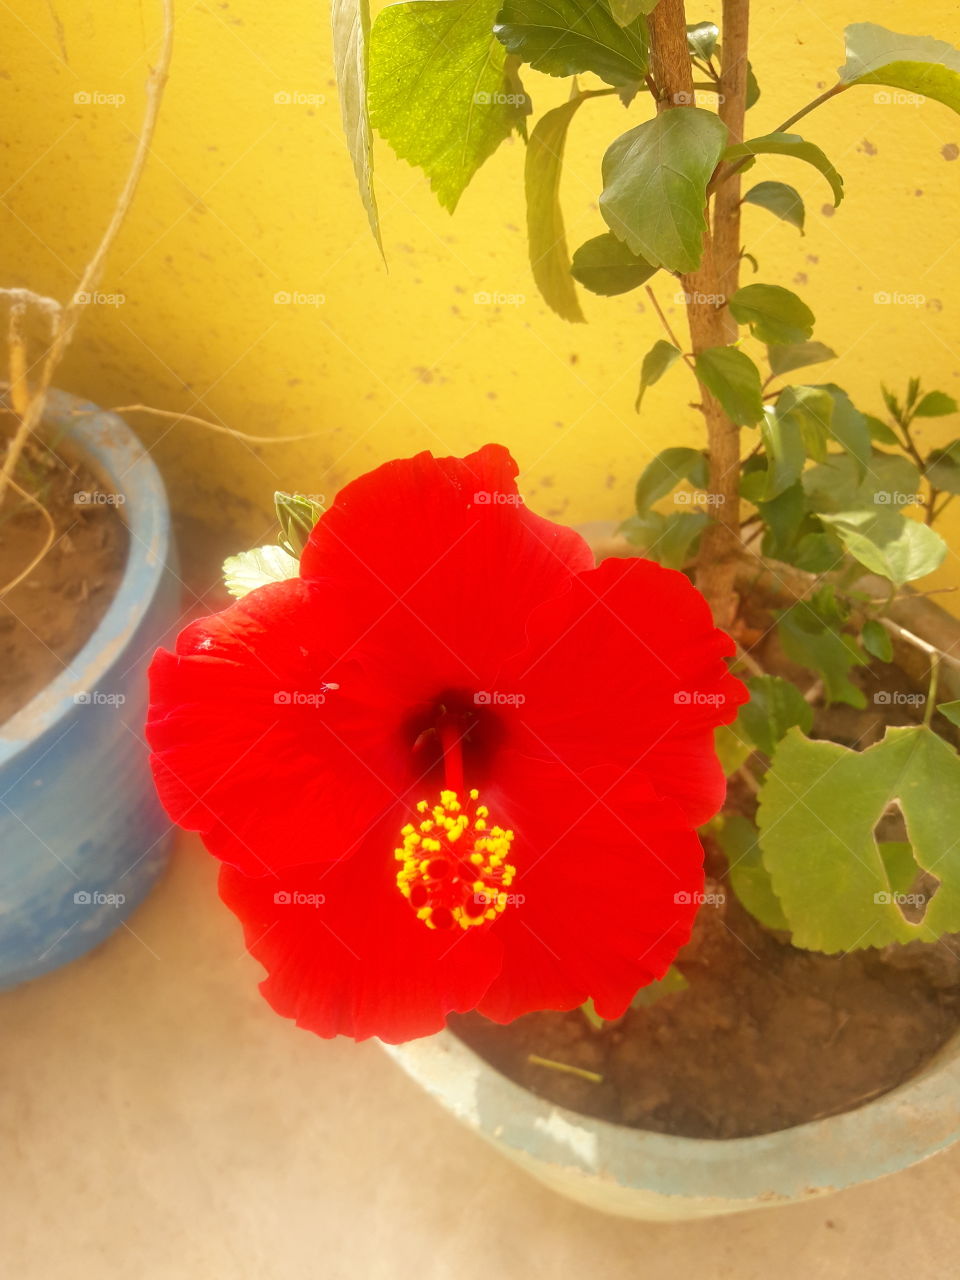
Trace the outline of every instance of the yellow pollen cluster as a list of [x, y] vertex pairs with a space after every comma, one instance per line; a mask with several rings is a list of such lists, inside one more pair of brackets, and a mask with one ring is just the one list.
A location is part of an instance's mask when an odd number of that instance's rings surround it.
[[465, 930], [486, 925], [498, 918], [510, 900], [507, 891], [517, 872], [506, 860], [515, 833], [498, 825], [490, 826], [488, 806], [478, 803], [480, 793], [472, 789], [463, 804], [453, 790], [442, 790], [438, 804], [422, 800], [417, 805], [418, 820], [402, 827], [402, 845], [394, 851], [399, 867], [395, 882], [428, 929], [445, 929], [457, 926]]

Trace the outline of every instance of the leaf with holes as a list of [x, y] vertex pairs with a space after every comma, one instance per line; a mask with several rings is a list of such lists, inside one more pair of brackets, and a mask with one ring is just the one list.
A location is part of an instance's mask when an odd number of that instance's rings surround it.
[[576, 280], [593, 293], [604, 296], [614, 296], [630, 291], [644, 283], [656, 273], [657, 269], [632, 252], [627, 245], [609, 231], [587, 241], [574, 252], [571, 268], [571, 273]]
[[371, 32], [368, 100], [371, 123], [401, 158], [423, 169], [440, 203], [452, 213], [476, 170], [515, 129], [524, 126], [525, 112], [506, 70], [506, 51], [491, 32], [499, 0], [413, 0], [389, 5], [379, 13]]
[[612, 231], [651, 264], [673, 271], [691, 271], [699, 266], [703, 250], [703, 236], [706, 229], [706, 187], [727, 142], [727, 127], [711, 112], [693, 107], [666, 111], [620, 136], [606, 151], [602, 164], [603, 191], [599, 201], [602, 215]]
[[591, 71], [611, 86], [625, 86], [644, 79], [649, 63], [649, 36], [645, 17], [640, 14], [627, 26], [620, 26], [605, 3], [582, 4], [577, 0], [507, 0], [495, 13], [494, 33], [503, 46], [536, 70], [554, 76], [565, 77]]
[[559, 191], [564, 149], [570, 121], [584, 99], [578, 94], [562, 105], [549, 111], [539, 120], [530, 137], [525, 159], [525, 183], [529, 255], [534, 277], [541, 294], [552, 310], [568, 321], [583, 322], [584, 318], [576, 294], [559, 200]]
[[[797, 728], [788, 732], [761, 786], [758, 817], [763, 860], [792, 931], [794, 945], [830, 953], [920, 939], [930, 941], [960, 928], [960, 761], [955, 751], [926, 726], [887, 729], [884, 740], [860, 752], [829, 742], [808, 740]], [[879, 820], [894, 802], [902, 811], [914, 862], [940, 882], [920, 920], [907, 919], [898, 900], [907, 872], [903, 858], [888, 848], [883, 855], [874, 834]]]

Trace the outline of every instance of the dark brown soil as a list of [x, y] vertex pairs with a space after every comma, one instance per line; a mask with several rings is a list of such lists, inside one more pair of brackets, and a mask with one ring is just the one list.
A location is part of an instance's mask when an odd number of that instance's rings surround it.
[[[128, 533], [111, 491], [84, 465], [62, 457], [62, 451], [33, 440], [25, 451], [15, 475], [18, 484], [44, 504], [55, 523], [55, 541], [45, 557], [27, 578], [0, 599], [0, 725], [61, 673], [92, 634], [113, 598], [123, 573], [128, 545]], [[11, 489], [0, 508], [0, 591], [20, 574], [44, 545], [48, 527], [39, 511]]]
[[[916, 1073], [960, 1026], [960, 937], [948, 936], [935, 945], [918, 943], [833, 956], [793, 948], [786, 934], [771, 934], [743, 909], [725, 880], [726, 864], [720, 849], [706, 842], [707, 892], [720, 900], [701, 907], [691, 941], [676, 961], [689, 986], [629, 1010], [621, 1021], [595, 1029], [580, 1011], [532, 1014], [502, 1028], [474, 1014], [450, 1018], [451, 1029], [502, 1072], [541, 1097], [578, 1112], [638, 1128], [702, 1138], [729, 1138], [765, 1133], [851, 1109], [887, 1092]], [[920, 712], [903, 701], [880, 707], [871, 695], [880, 690], [916, 691], [900, 670], [887, 664], [859, 670], [851, 676], [866, 692], [868, 709], [834, 706], [817, 710], [813, 735], [863, 750], [881, 737], [887, 724], [916, 722]], [[766, 670], [793, 679], [803, 689], [812, 682], [809, 673], [788, 664], [762, 611], [749, 602], [744, 613], [755, 613], [755, 636], [741, 635]], [[734, 778], [726, 807], [752, 816], [756, 803], [748, 787]], [[601, 1076], [600, 1082], [530, 1062], [530, 1054]], [[933, 727], [955, 742], [956, 730], [938, 715]], [[903, 838], [896, 830], [884, 837]]]
[[[629, 1011], [620, 1022], [595, 1031], [580, 1012], [531, 1014], [504, 1028], [473, 1014], [450, 1019], [455, 1032], [500, 1070], [536, 1094], [575, 1111], [635, 1127], [696, 1137], [729, 1138], [773, 1131], [849, 1109], [892, 1088], [916, 1072], [960, 1023], [960, 956], [946, 947], [902, 947], [894, 957], [871, 949], [836, 957], [798, 950], [763, 929], [727, 890], [724, 903], [701, 908], [693, 937], [677, 963], [689, 987]], [[600, 1074], [601, 1084], [528, 1062], [530, 1054]], [[725, 893], [720, 882], [707, 891]]]

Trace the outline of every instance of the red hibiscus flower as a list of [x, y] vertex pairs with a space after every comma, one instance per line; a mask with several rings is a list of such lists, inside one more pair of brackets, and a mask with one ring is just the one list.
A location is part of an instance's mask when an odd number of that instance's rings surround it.
[[262, 991], [275, 1010], [317, 1033], [397, 1042], [438, 1031], [449, 1012], [474, 1009], [501, 1023], [536, 1009], [570, 1010], [590, 997], [604, 1018], [622, 1015], [639, 987], [662, 976], [689, 935], [703, 881], [701, 848], [695, 831], [722, 803], [725, 783], [713, 749], [713, 728], [732, 719], [746, 694], [723, 660], [734, 650], [685, 576], [642, 559], [608, 560], [597, 568], [581, 537], [528, 511], [516, 492], [516, 465], [503, 447], [491, 445], [464, 459], [421, 456], [385, 465], [347, 486], [313, 530], [296, 579], [259, 588], [221, 613], [186, 627], [173, 653], [158, 651], [151, 670], [152, 706], [147, 729], [160, 796], [174, 821], [200, 832], [208, 849], [222, 861], [220, 896], [243, 922], [248, 948], [267, 970]]

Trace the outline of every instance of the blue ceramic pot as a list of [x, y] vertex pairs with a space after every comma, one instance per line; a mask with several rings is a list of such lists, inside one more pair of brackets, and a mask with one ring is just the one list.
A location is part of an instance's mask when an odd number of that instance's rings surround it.
[[52, 970], [91, 949], [113, 932], [145, 897], [165, 865], [173, 832], [155, 797], [143, 735], [147, 698], [146, 668], [157, 645], [172, 630], [179, 616], [179, 590], [166, 495], [157, 467], [125, 423], [115, 415], [98, 411], [76, 415], [96, 407], [63, 393], [50, 393], [44, 426], [123, 499], [117, 506], [129, 529], [128, 557], [119, 588], [97, 629], [63, 672], [0, 728], [0, 988]]

